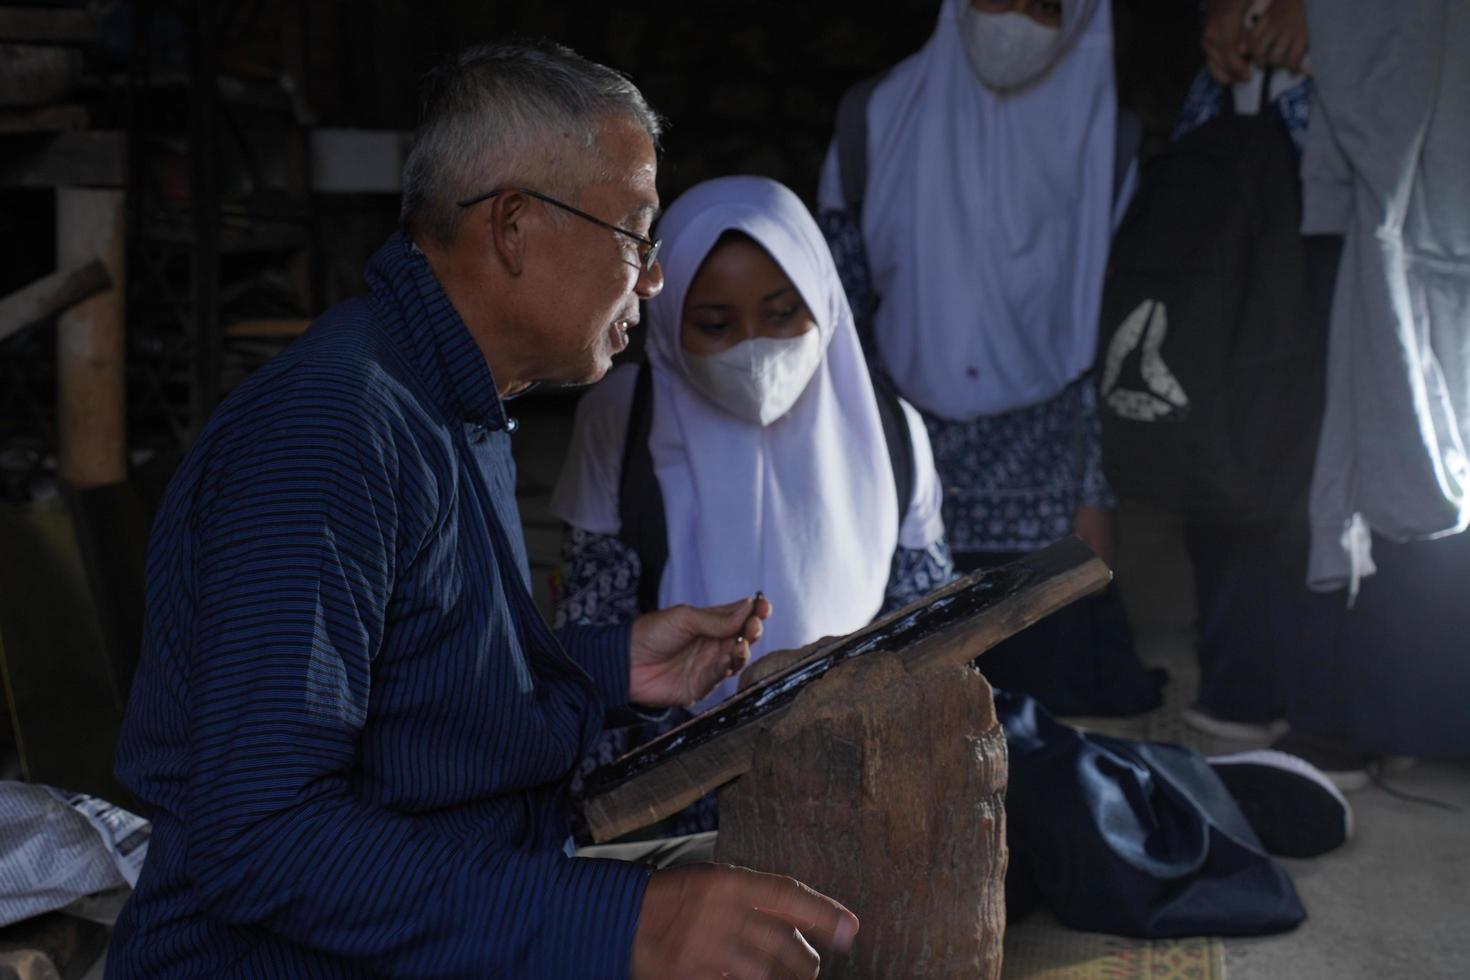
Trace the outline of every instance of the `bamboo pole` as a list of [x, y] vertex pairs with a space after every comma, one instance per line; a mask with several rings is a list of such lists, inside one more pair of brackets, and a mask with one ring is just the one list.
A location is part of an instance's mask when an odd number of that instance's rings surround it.
[[60, 187], [56, 193], [58, 267], [69, 268], [96, 258], [106, 267], [113, 287], [72, 307], [58, 319], [58, 471], [62, 482], [79, 488], [118, 482], [126, 478], [125, 401], [124, 196], [123, 190]]

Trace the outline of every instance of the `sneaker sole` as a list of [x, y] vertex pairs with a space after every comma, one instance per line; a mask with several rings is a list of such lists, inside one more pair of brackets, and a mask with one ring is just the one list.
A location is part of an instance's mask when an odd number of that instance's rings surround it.
[[1207, 735], [1234, 741], [1256, 741], [1269, 742], [1286, 733], [1290, 728], [1284, 720], [1278, 720], [1267, 723], [1234, 722], [1216, 717], [1194, 707], [1187, 707], [1181, 710], [1181, 719], [1187, 726]]
[[1283, 752], [1265, 749], [1212, 757], [1207, 760], [1235, 799], [1264, 846], [1272, 854], [1300, 858], [1315, 857], [1342, 846], [1353, 834], [1353, 812], [1341, 790], [1327, 775], [1304, 760]]

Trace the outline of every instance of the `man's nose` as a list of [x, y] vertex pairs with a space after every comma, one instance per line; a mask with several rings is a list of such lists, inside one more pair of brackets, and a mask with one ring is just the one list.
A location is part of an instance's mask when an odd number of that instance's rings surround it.
[[664, 284], [664, 276], [661, 263], [656, 260], [650, 270], [641, 271], [634, 288], [635, 292], [641, 299], [648, 300], [654, 298], [662, 291]]

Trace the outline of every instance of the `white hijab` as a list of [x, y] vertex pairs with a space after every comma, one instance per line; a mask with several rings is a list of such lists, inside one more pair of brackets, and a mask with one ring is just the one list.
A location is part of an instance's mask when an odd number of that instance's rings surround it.
[[1109, 0], [1063, 0], [1060, 58], [1036, 83], [1002, 97], [982, 85], [968, 63], [958, 24], [968, 0], [944, 0], [935, 31], [923, 49], [894, 68], [874, 90], [868, 109], [868, 169], [862, 229], [875, 288], [882, 300], [875, 318], [875, 339], [884, 364], [908, 400], [942, 418], [965, 420], [1036, 404], [1054, 395], [1089, 368], [1094, 360], [1102, 284], [1109, 244], [1116, 115]]
[[[804, 644], [827, 634], [846, 634], [868, 623], [881, 606], [899, 533], [900, 511], [876, 401], [845, 296], [824, 237], [800, 199], [783, 185], [763, 177], [718, 178], [696, 186], [675, 201], [659, 223], [666, 286], [646, 307], [647, 343], [654, 387], [650, 450], [664, 500], [669, 553], [659, 586], [659, 605], [724, 603], [763, 591], [775, 609], [752, 655]], [[686, 291], [721, 235], [740, 231], [762, 246], [788, 276], [810, 310], [824, 349], [823, 361], [789, 413], [765, 427], [734, 416], [709, 401], [690, 382], [680, 337]], [[565, 492], [559, 488], [556, 511], [575, 526], [601, 511], [564, 477]], [[737, 680], [731, 677], [696, 707], [699, 711], [733, 693]]]

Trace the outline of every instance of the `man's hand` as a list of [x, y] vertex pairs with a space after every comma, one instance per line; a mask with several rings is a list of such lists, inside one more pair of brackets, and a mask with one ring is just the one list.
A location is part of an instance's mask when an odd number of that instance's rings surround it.
[[726, 977], [749, 980], [816, 980], [821, 961], [812, 944], [843, 954], [851, 951], [859, 920], [840, 904], [789, 878], [726, 865], [694, 864], [655, 872], [648, 884], [635, 934], [631, 970], [633, 980], [683, 980]]
[[700, 608], [681, 605], [639, 616], [633, 623], [630, 653], [630, 700], [641, 705], [660, 706], [686, 706], [702, 698], [721, 681], [743, 669], [749, 658], [749, 646], [762, 635], [762, 621], [771, 614], [771, 603], [764, 598], [744, 599], [724, 605]]
[[1210, 74], [1220, 85], [1229, 85], [1249, 79], [1251, 67], [1246, 58], [1247, 48], [1244, 21], [1248, 0], [1207, 0], [1205, 14], [1205, 24], [1202, 36], [1202, 46]]
[[1113, 512], [1109, 509], [1092, 506], [1083, 506], [1078, 508], [1074, 516], [1074, 530], [1077, 536], [1111, 568], [1114, 564], [1116, 550], [1113, 523]]
[[1304, 0], [1275, 0], [1271, 4], [1248, 30], [1246, 39], [1253, 59], [1257, 65], [1287, 68], [1293, 72], [1301, 72], [1308, 49], [1307, 25]]

